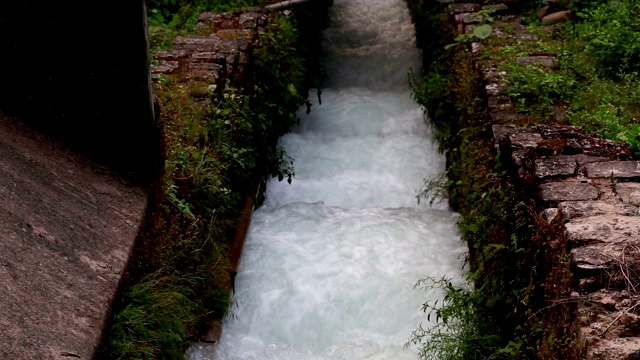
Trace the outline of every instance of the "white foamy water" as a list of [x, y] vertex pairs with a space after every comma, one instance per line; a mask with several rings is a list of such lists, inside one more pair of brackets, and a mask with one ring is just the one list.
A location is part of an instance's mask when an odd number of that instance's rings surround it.
[[[461, 274], [463, 246], [456, 233], [456, 215], [443, 208], [434, 209], [417, 202], [415, 197], [425, 178], [434, 177], [445, 169], [444, 158], [437, 153], [420, 108], [411, 99], [405, 81], [409, 67], [420, 68], [420, 56], [414, 42], [414, 32], [404, 0], [336, 0], [331, 12], [331, 27], [325, 31], [325, 67], [331, 78], [323, 92], [323, 105], [314, 104], [310, 116], [300, 112], [301, 124], [281, 139], [281, 144], [295, 160], [295, 177], [292, 184], [275, 180], [268, 183], [265, 205], [255, 211], [236, 280], [236, 290], [230, 315], [224, 322], [222, 338], [214, 358], [222, 360], [295, 359], [375, 359], [396, 360], [416, 358], [416, 349], [402, 349], [413, 330], [422, 323], [427, 326], [426, 315], [419, 310], [423, 302], [440, 295], [413, 289], [415, 282], [424, 277], [456, 277]], [[191, 359], [208, 359], [209, 354], [193, 354]]]

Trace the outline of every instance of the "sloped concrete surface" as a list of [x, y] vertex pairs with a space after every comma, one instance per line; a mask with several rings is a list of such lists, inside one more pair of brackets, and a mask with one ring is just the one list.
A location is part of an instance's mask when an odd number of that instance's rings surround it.
[[142, 189], [130, 186], [104, 169], [48, 140], [0, 113], [0, 237], [0, 359], [91, 359], [98, 347], [110, 308], [145, 212], [147, 195]]

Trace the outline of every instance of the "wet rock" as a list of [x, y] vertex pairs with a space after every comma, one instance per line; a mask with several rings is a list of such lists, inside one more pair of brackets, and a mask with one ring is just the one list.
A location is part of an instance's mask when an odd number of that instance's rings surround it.
[[[587, 164], [597, 162], [599, 162], [611, 160], [604, 157], [586, 155], [582, 154], [577, 154], [579, 155], [574, 155], [574, 157], [578, 163], [579, 166], [582, 167]], [[583, 147], [579, 144], [578, 145], [579, 147]]]
[[236, 52], [238, 48], [238, 43], [234, 40], [230, 40], [222, 39], [216, 36], [205, 37], [195, 36], [188, 37], [177, 37], [174, 41], [174, 47], [180, 49], [184, 49], [191, 53], [202, 52], [220, 52], [228, 54], [232, 54]]
[[468, 24], [472, 24], [479, 23], [483, 21], [485, 17], [483, 15], [475, 13], [461, 13], [455, 15], [455, 19], [457, 23]]
[[240, 29], [248, 29], [253, 30], [259, 27], [265, 26], [267, 23], [267, 19], [265, 14], [255, 11], [251, 11], [253, 12], [249, 12], [241, 14], [238, 21]]
[[557, 66], [556, 60], [555, 56], [526, 56], [524, 57], [520, 57], [516, 59], [516, 63], [520, 65], [539, 65], [548, 68], [556, 68]]
[[[509, 122], [525, 123], [527, 115], [518, 113], [509, 98], [502, 95], [506, 89], [500, 84], [507, 74], [497, 70], [496, 62], [476, 55], [476, 65], [484, 80], [496, 149], [500, 149], [503, 159], [517, 176], [520, 188], [524, 191], [537, 187], [539, 196], [545, 209], [536, 209], [544, 220], [553, 226], [563, 224], [564, 232], [556, 237], [551, 236], [545, 244], [551, 252], [566, 240], [571, 250], [573, 268], [582, 295], [574, 291], [575, 299], [579, 300], [580, 330], [587, 347], [588, 359], [640, 359], [640, 344], [635, 337], [640, 334], [640, 316], [632, 313], [620, 313], [620, 309], [628, 309], [636, 304], [638, 299], [632, 301], [619, 294], [624, 292], [607, 292], [606, 287], [618, 289], [625, 287], [628, 280], [624, 273], [640, 272], [640, 211], [635, 204], [640, 204], [640, 183], [630, 182], [640, 180], [640, 162], [626, 160], [631, 158], [631, 152], [627, 145], [589, 136], [579, 127], [556, 125], [537, 126], [527, 130], [519, 128]], [[495, 36], [529, 40], [533, 39], [518, 16], [498, 18], [492, 25]], [[533, 65], [553, 69], [557, 67], [556, 55], [547, 53], [533, 53], [517, 59], [519, 65]], [[570, 12], [561, 11], [558, 1], [553, 1], [537, 15], [547, 23], [556, 16], [559, 24], [570, 18]], [[565, 104], [555, 104], [551, 121], [565, 122], [567, 108]], [[477, 22], [464, 23], [462, 17], [458, 17], [460, 29], [470, 33]], [[620, 181], [610, 181], [612, 175]], [[563, 25], [550, 25], [555, 29]]]
[[548, 208], [544, 210], [543, 211], [542, 216], [544, 220], [548, 223], [552, 223], [558, 216], [559, 212], [558, 208]]
[[518, 149], [512, 152], [512, 156], [511, 157], [515, 165], [519, 167], [518, 172], [519, 177], [523, 179], [528, 178], [528, 172], [524, 171], [523, 166], [531, 156], [532, 152], [532, 148], [521, 148], [523, 149]]
[[591, 346], [587, 348], [587, 360], [610, 360], [614, 359], [619, 360], [636, 360], [640, 355], [640, 338], [636, 337], [620, 337], [622, 338], [617, 338], [602, 340], [595, 346]]
[[560, 125], [540, 125], [534, 127], [535, 131], [539, 132], [545, 136], [550, 137], [577, 138], [584, 135], [582, 128], [578, 126]]
[[213, 33], [223, 29], [237, 29], [239, 26], [239, 20], [238, 15], [230, 12], [222, 13], [214, 13], [208, 12], [206, 13], [202, 13], [199, 17], [197, 27], [199, 31], [206, 30], [210, 31]]
[[488, 106], [491, 110], [496, 111], [500, 111], [510, 109], [513, 105], [510, 98], [505, 96], [492, 96], [488, 98]]
[[577, 151], [564, 151], [568, 148], [568, 143], [566, 139], [557, 137], [555, 138], [546, 138], [539, 143], [536, 150], [537, 153], [542, 156], [550, 156], [562, 154], [566, 155], [575, 154]]
[[467, 34], [473, 34], [474, 30], [477, 25], [478, 24], [469, 24], [464, 26], [464, 33]]
[[482, 10], [492, 11], [496, 13], [503, 13], [509, 10], [509, 9], [508, 5], [504, 4], [493, 4], [491, 5], [484, 5], [482, 6]]
[[511, 134], [518, 131], [518, 128], [513, 124], [493, 124], [492, 127], [493, 136], [496, 141], [499, 141], [506, 137], [506, 135]]
[[525, 121], [530, 119], [530, 116], [525, 114], [520, 113], [515, 110], [504, 110], [506, 111], [501, 111], [490, 113], [490, 115], [494, 123], [503, 123], [513, 121]]
[[213, 360], [218, 359], [217, 350], [218, 343], [207, 343], [203, 342], [192, 344], [186, 351], [183, 357], [184, 360]]
[[499, 82], [494, 82], [496, 83], [490, 83], [486, 85], [485, 86], [485, 90], [488, 96], [497, 96], [502, 94], [506, 94], [511, 88], [511, 86], [509, 86], [503, 83]]
[[566, 155], [558, 155], [537, 159], [535, 161], [535, 176], [540, 179], [549, 177], [566, 176], [575, 175], [577, 168], [577, 162], [574, 156]]
[[631, 204], [636, 208], [640, 202], [640, 183], [617, 183], [615, 186], [615, 190], [621, 201]]
[[567, 201], [558, 203], [558, 208], [564, 222], [566, 222], [576, 218], [587, 217], [602, 215], [640, 216], [640, 210], [635, 206], [619, 202], [595, 201]]
[[581, 292], [586, 293], [591, 293], [599, 290], [603, 288], [602, 282], [597, 279], [588, 277], [589, 278], [580, 278], [578, 282], [579, 284], [578, 288], [579, 288]]
[[203, 339], [206, 342], [211, 343], [215, 343], [219, 341], [221, 337], [222, 333], [222, 329], [223, 325], [221, 320], [214, 320], [210, 322], [209, 329], [206, 333]]
[[189, 55], [187, 51], [180, 49], [175, 49], [177, 50], [159, 51], [157, 52], [156, 57], [159, 60], [178, 60], [186, 57]]
[[537, 36], [534, 36], [530, 34], [525, 30], [524, 26], [514, 26], [515, 31], [513, 36], [512, 37], [522, 41], [529, 41], [538, 40]]
[[483, 49], [483, 45], [477, 42], [473, 42], [471, 45], [471, 49], [474, 54], [478, 53]]
[[588, 244], [599, 243], [615, 243], [619, 244], [626, 243], [636, 243], [640, 236], [640, 216], [625, 216], [614, 214], [606, 214], [574, 219], [565, 224], [565, 235], [568, 241], [574, 245], [574, 247]]
[[565, 11], [561, 11], [546, 15], [541, 20], [542, 25], [551, 25], [556, 24], [563, 23], [571, 19], [571, 13], [570, 9]]
[[594, 156], [605, 157], [610, 160], [616, 159], [617, 160], [623, 160], [628, 159], [631, 155], [631, 150], [627, 144], [610, 141], [591, 137], [581, 134], [576, 139], [579, 143], [582, 149], [582, 153]]
[[504, 32], [502, 28], [497, 27], [493, 29], [491, 36], [494, 36], [500, 38], [506, 38], [510, 36], [508, 34]]
[[196, 61], [188, 61], [192, 63], [194, 62], [205, 63], [226, 63], [226, 55], [218, 52], [199, 52], [191, 55], [189, 60], [198, 60]]
[[536, 148], [541, 141], [543, 140], [541, 134], [537, 133], [525, 132], [515, 132], [507, 135], [507, 137], [510, 147], [517, 149], [518, 148]]
[[609, 161], [607, 162], [602, 162], [592, 163], [585, 165], [587, 176], [591, 178], [633, 178], [640, 177], [640, 161]]
[[543, 17], [550, 13], [551, 6], [547, 5], [538, 10], [537, 15], [539, 21], [541, 21]]
[[450, 10], [457, 14], [458, 13], [471, 13], [479, 11], [482, 8], [481, 5], [473, 3], [456, 3], [449, 5]]
[[575, 139], [568, 139], [565, 148], [563, 149], [563, 153], [568, 154], [578, 154], [582, 149], [583, 148], [579, 141]]
[[593, 186], [589, 184], [577, 182], [552, 182], [539, 185], [539, 195], [542, 200], [546, 202], [550, 201], [555, 202], [563, 201], [594, 200], [598, 198], [598, 190]]
[[179, 63], [176, 61], [167, 61], [161, 60], [158, 65], [153, 65], [151, 66], [151, 70], [152, 74], [156, 76], [159, 74], [171, 74], [175, 72], [175, 70], [179, 68]]
[[173, 49], [169, 51], [159, 51], [157, 57], [160, 61], [159, 66], [152, 66], [152, 79], [158, 79], [158, 74], [190, 73], [191, 78], [215, 83], [216, 91], [220, 91], [228, 86], [238, 86], [242, 81], [249, 57], [251, 44], [256, 33], [253, 29], [267, 24], [267, 16], [264, 9], [245, 9], [245, 12], [209, 13], [202, 13], [199, 19], [198, 30], [199, 35], [189, 36], [180, 36], [175, 39]]
[[614, 249], [610, 248], [610, 246], [604, 246], [600, 244], [576, 247], [571, 250], [572, 260], [574, 271], [578, 277], [584, 277], [593, 276], [598, 271], [608, 270], [615, 266], [615, 259], [621, 255], [621, 247]]
[[621, 295], [619, 291], [612, 291], [608, 289], [602, 289], [590, 295], [590, 300], [597, 306], [599, 306], [609, 311], [616, 311], [616, 305], [619, 303]]
[[251, 37], [252, 31], [248, 29], [225, 29], [215, 32], [216, 36], [224, 40], [230, 40], [247, 39]]
[[500, 80], [506, 76], [508, 72], [504, 71], [499, 71], [496, 69], [492, 67], [483, 71], [483, 76], [485, 80], [490, 81], [495, 81]]

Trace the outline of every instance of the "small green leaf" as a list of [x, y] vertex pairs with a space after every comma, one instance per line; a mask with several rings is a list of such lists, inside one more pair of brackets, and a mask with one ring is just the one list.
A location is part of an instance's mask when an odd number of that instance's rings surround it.
[[490, 36], [492, 32], [492, 26], [488, 24], [483, 24], [485, 25], [480, 25], [474, 28], [473, 32], [474, 36], [475, 36], [480, 39], [484, 39]]
[[290, 83], [291, 84], [288, 84], [287, 88], [289, 92], [293, 95], [297, 95], [297, 91], [295, 85], [294, 85]]

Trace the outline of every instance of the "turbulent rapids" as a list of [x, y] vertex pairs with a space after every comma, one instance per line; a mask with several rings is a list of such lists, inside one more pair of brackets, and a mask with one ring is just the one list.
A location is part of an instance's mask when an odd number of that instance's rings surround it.
[[413, 288], [417, 280], [424, 277], [455, 277], [461, 273], [463, 246], [456, 232], [456, 215], [445, 208], [432, 208], [415, 200], [424, 178], [435, 177], [444, 170], [444, 158], [437, 152], [419, 106], [413, 102], [406, 84], [407, 71], [420, 68], [420, 53], [415, 46], [414, 31], [404, 0], [336, 0], [331, 10], [329, 28], [324, 31], [324, 66], [330, 77], [322, 94], [322, 105], [314, 104], [311, 114], [300, 112], [301, 124], [280, 139], [280, 144], [295, 161], [295, 177], [292, 184], [275, 180], [268, 183], [265, 205], [255, 211], [237, 277], [232, 309], [225, 321], [216, 359], [273, 359], [416, 359], [416, 350], [402, 347], [418, 324], [428, 325], [425, 314], [420, 311], [422, 303], [437, 296]]

